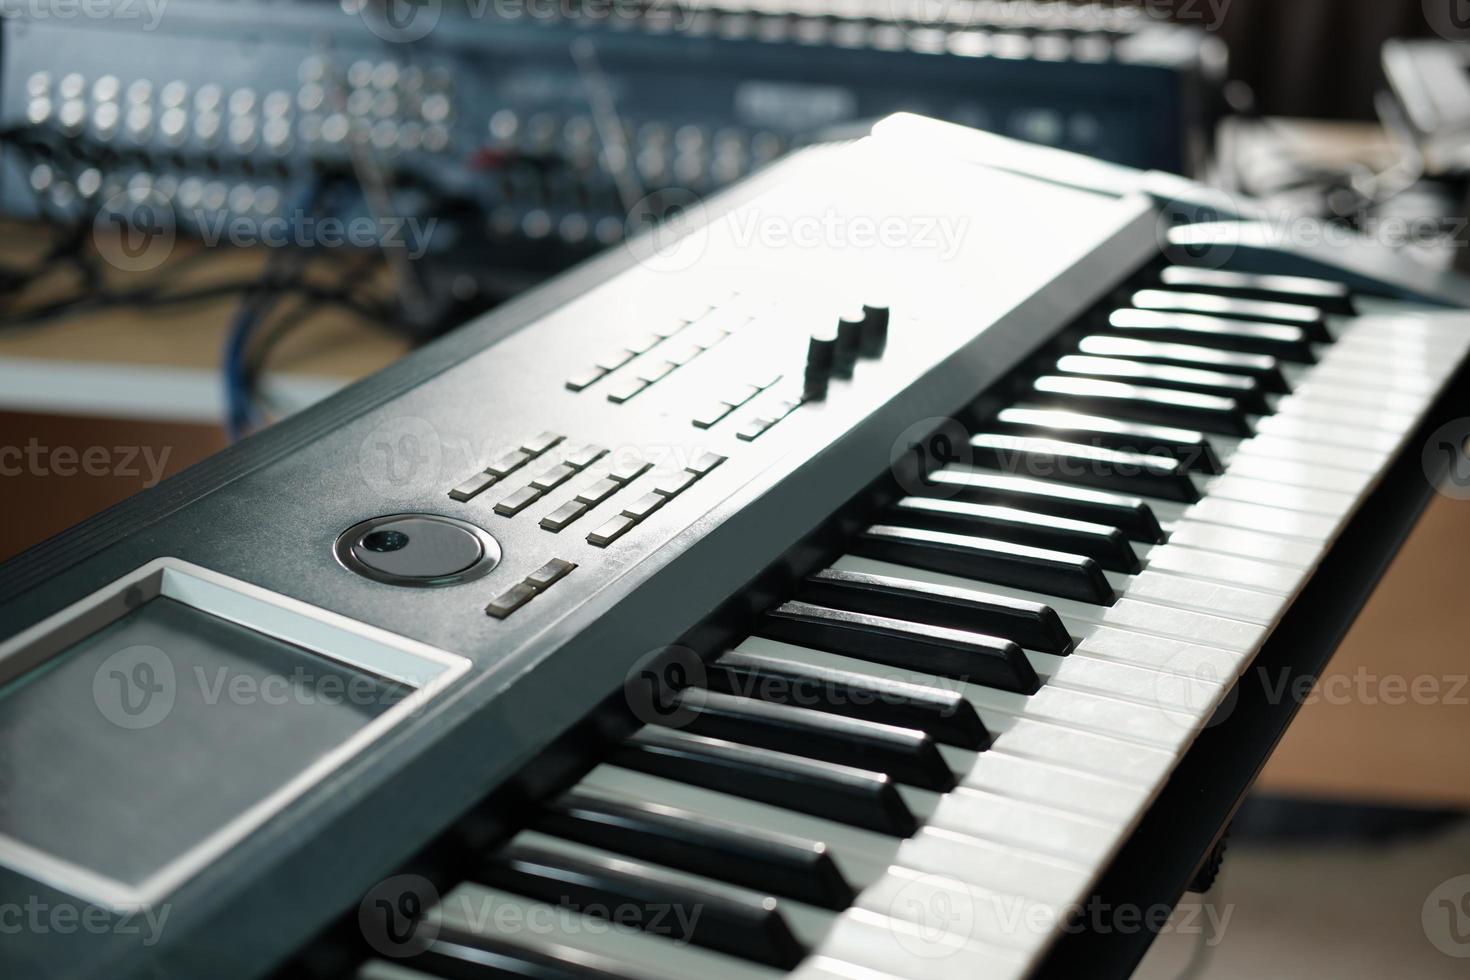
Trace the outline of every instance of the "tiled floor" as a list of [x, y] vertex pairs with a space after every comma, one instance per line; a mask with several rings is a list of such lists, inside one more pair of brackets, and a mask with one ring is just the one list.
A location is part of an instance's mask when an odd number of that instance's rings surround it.
[[[1205, 937], [1198, 932], [1161, 936], [1133, 980], [1345, 980], [1466, 980], [1470, 975], [1470, 878], [1453, 892], [1453, 902], [1459, 906], [1458, 944], [1446, 909], [1438, 903], [1447, 893], [1436, 894], [1425, 926], [1425, 904], [1437, 887], [1456, 876], [1470, 875], [1470, 823], [1463, 823], [1429, 837], [1379, 846], [1301, 848], [1237, 846], [1230, 850], [1221, 882], [1208, 898], [1223, 926], [1223, 937], [1196, 972], [1189, 959]], [[1444, 946], [1464, 958], [1453, 957], [1437, 949], [1428, 935], [1431, 931]]]

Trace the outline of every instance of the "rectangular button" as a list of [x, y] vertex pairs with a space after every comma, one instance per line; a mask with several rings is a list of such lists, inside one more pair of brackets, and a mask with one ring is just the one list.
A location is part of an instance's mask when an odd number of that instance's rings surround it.
[[544, 470], [533, 478], [530, 485], [543, 491], [548, 491], [560, 485], [577, 473], [578, 468], [562, 462]]
[[542, 496], [543, 492], [535, 487], [527, 486], [511, 494], [497, 503], [494, 508], [495, 512], [500, 515], [509, 517], [517, 514]]
[[665, 339], [673, 336], [685, 328], [687, 321], [681, 317], [674, 316], [666, 319], [652, 328], [652, 332]]
[[622, 404], [629, 400], [648, 387], [649, 382], [641, 378], [631, 378], [621, 382], [607, 393], [607, 399], [616, 404]]
[[684, 366], [704, 351], [699, 346], [692, 344], [684, 344], [663, 353], [668, 361], [678, 366]]
[[710, 452], [704, 452], [686, 466], [686, 470], [702, 476], [706, 475], [716, 467], [725, 461], [726, 457]]
[[536, 589], [530, 585], [523, 582], [515, 585], [490, 602], [485, 609], [488, 615], [498, 619], [504, 619], [522, 606], [536, 595]]
[[578, 566], [574, 563], [560, 559], [553, 558], [526, 578], [523, 583], [531, 586], [539, 592], [544, 590], [567, 575]]
[[752, 398], [759, 394], [761, 389], [753, 385], [742, 385], [735, 388], [730, 389], [725, 392], [722, 399], [726, 403], [736, 407], [742, 406]]
[[565, 462], [579, 471], [584, 469], [608, 452], [604, 447], [591, 444], [587, 444], [575, 450], [569, 451], [564, 458]]
[[660, 481], [654, 488], [654, 492], [670, 498], [680, 493], [698, 479], [697, 475], [686, 471]]
[[641, 336], [628, 343], [628, 349], [635, 354], [643, 354], [649, 351], [663, 339], [659, 334], [652, 332]]
[[649, 384], [655, 383], [670, 374], [678, 366], [669, 361], [660, 361], [645, 367], [639, 372], [638, 377]]
[[640, 497], [632, 503], [623, 508], [622, 514], [637, 521], [642, 521], [665, 503], [668, 498], [656, 492], [651, 491]]
[[635, 479], [651, 468], [652, 463], [639, 460], [627, 462], [614, 466], [608, 474], [610, 479], [620, 484], [625, 484]]
[[523, 443], [520, 448], [524, 451], [537, 456], [542, 454], [562, 441], [564, 437], [558, 434], [548, 431], [541, 433]]
[[732, 405], [722, 402], [716, 402], [696, 412], [691, 423], [696, 427], [703, 429], [708, 429], [729, 415], [735, 409]]
[[574, 392], [579, 392], [589, 387], [606, 375], [609, 372], [599, 366], [575, 374], [565, 381], [566, 388]]
[[620, 489], [622, 484], [611, 478], [604, 478], [581, 491], [576, 495], [576, 499], [590, 506], [594, 506], [605, 500]]
[[559, 507], [550, 514], [543, 517], [539, 523], [541, 527], [549, 531], [558, 532], [582, 516], [588, 509], [588, 505], [576, 500], [571, 500]]
[[517, 470], [532, 458], [531, 454], [519, 449], [505, 453], [486, 468], [486, 472], [497, 477], [504, 477]]
[[449, 492], [449, 496], [456, 501], [464, 502], [470, 500], [496, 482], [498, 478], [493, 474], [486, 472], [480, 472], [458, 485]]
[[618, 515], [605, 523], [587, 536], [588, 543], [598, 547], [605, 547], [624, 534], [636, 524], [634, 520], [624, 515]]
[[596, 366], [607, 372], [616, 370], [631, 361], [636, 355], [631, 350], [619, 349], [609, 353], [596, 362]]
[[748, 422], [736, 432], [736, 437], [743, 441], [752, 441], [761, 435], [774, 424], [775, 420], [762, 417], [758, 417]]

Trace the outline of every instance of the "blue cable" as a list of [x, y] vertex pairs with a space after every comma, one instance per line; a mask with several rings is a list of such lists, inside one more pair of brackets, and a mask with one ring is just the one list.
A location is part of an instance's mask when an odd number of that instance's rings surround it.
[[[232, 322], [225, 346], [223, 368], [223, 379], [226, 404], [225, 425], [229, 441], [236, 443], [256, 420], [250, 400], [246, 381], [245, 356], [256, 328], [277, 298], [276, 294], [256, 295], [253, 291], [245, 296]], [[294, 221], [314, 209], [324, 187], [324, 182], [316, 177], [304, 190], [291, 212]], [[273, 256], [268, 258], [261, 285], [269, 285], [275, 262]], [[283, 248], [291, 248], [289, 241]]]

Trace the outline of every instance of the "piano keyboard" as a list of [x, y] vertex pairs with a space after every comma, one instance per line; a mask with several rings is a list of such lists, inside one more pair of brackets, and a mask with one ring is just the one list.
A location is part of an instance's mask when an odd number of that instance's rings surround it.
[[[668, 719], [643, 726], [466, 875], [423, 920], [424, 951], [401, 965], [375, 959], [361, 968], [360, 980], [431, 976], [758, 980], [1023, 979], [1033, 970], [1382, 473], [1470, 348], [1466, 324], [1414, 316], [1405, 305], [1361, 296], [1330, 280], [1241, 275], [1173, 265], [1018, 386], [1019, 399], [979, 423], [964, 454], [928, 475], [921, 492], [888, 501], [849, 540], [844, 554], [761, 615], [749, 636], [713, 657], [672, 699]], [[544, 923], [544, 928], [495, 928], [495, 922]]]
[[[1078, 905], [1173, 902], [1295, 703], [1265, 708], [1242, 678], [1256, 660], [1307, 673], [1331, 646], [1302, 638], [1304, 622], [1341, 624], [1412, 510], [1422, 438], [1466, 384], [1470, 325], [1458, 280], [1431, 281], [1372, 249], [1283, 249], [1227, 221], [1234, 248], [1210, 267], [1182, 253], [1212, 236], [1198, 224], [1160, 234], [1170, 214], [1191, 213], [1192, 186], [912, 117], [893, 117], [862, 139], [799, 151], [710, 206], [674, 240], [645, 237], [427, 346], [392, 368], [0, 567], [0, 726], [31, 746], [0, 784], [0, 903], [168, 908], [168, 929], [150, 946], [125, 929], [21, 933], [0, 944], [0, 975], [25, 976], [605, 980], [1010, 980], [1121, 976], [1147, 937], [1094, 957], [1096, 930], [1070, 936]], [[325, 669], [334, 683], [369, 681], [372, 703], [264, 697]], [[1143, 844], [1158, 854], [1151, 879], [1117, 883]], [[1222, 740], [1249, 750], [1216, 767]]]

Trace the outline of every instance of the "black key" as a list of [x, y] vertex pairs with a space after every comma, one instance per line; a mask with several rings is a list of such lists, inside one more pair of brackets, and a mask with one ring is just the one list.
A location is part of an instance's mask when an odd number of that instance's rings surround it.
[[547, 848], [511, 843], [487, 857], [475, 878], [482, 883], [558, 906], [605, 916], [618, 909], [620, 925], [632, 920], [641, 930], [685, 941], [756, 962], [789, 969], [795, 966], [807, 953], [790, 930], [774, 899], [747, 897], [734, 891], [704, 887], [656, 865], [610, 856], [565, 854]]
[[1148, 364], [1127, 359], [1076, 355], [1068, 355], [1059, 359], [1055, 367], [1058, 372], [1157, 388], [1211, 394], [1234, 399], [1248, 411], [1267, 415], [1271, 410], [1264, 391], [1255, 380], [1247, 376], [1200, 369]]
[[1221, 317], [1184, 313], [1171, 313], [1121, 308], [1110, 315], [1109, 322], [1113, 330], [1123, 335], [1144, 339], [1203, 346], [1248, 353], [1264, 354], [1299, 363], [1312, 364], [1316, 359], [1310, 347], [1310, 339], [1301, 327], [1246, 322]]
[[1283, 324], [1302, 328], [1313, 342], [1329, 343], [1332, 339], [1327, 327], [1327, 315], [1316, 307], [1270, 301], [1234, 298], [1206, 293], [1167, 290], [1142, 290], [1132, 295], [1131, 304], [1140, 309], [1206, 314], [1254, 322]]
[[956, 779], [933, 742], [924, 732], [819, 711], [694, 687], [677, 694], [682, 729], [696, 734], [784, 752], [884, 773], [903, 783], [943, 792], [954, 789]]
[[1082, 354], [1126, 358], [1150, 363], [1204, 369], [1253, 377], [1264, 392], [1287, 394], [1290, 389], [1277, 359], [1268, 355], [1235, 352], [1206, 347], [1156, 342], [1106, 334], [1085, 336], [1077, 347]]
[[533, 826], [537, 830], [569, 840], [655, 862], [684, 871], [840, 911], [850, 906], [855, 894], [822, 842], [742, 827], [674, 807], [640, 801], [616, 802], [572, 791], [551, 803]]
[[1186, 503], [1196, 502], [1200, 495], [1186, 468], [1176, 460], [1165, 457], [1141, 455], [1081, 444], [986, 433], [971, 438], [971, 451], [976, 461], [1008, 473], [1055, 480]]
[[888, 617], [913, 620], [1010, 639], [1024, 647], [1052, 654], [1068, 654], [1075, 644], [1057, 613], [1046, 605], [986, 593], [982, 591], [872, 574], [828, 569], [809, 577], [798, 587], [797, 598], [816, 605], [847, 609]]
[[[1004, 690], [1028, 694], [1037, 691], [1040, 682], [1021, 648], [1013, 642], [987, 635], [789, 601], [764, 616], [757, 633], [762, 636], [869, 661], [974, 682]], [[880, 533], [873, 549], [861, 540], [874, 532], [892, 532], [902, 541], [939, 533], [878, 527], [861, 534], [858, 542], [871, 557], [884, 558], [876, 552], [887, 539]], [[999, 554], [1003, 549], [1032, 550], [1002, 542], [987, 542]]]
[[1157, 424], [1196, 427], [1209, 432], [1248, 437], [1253, 431], [1243, 406], [1233, 399], [1209, 395], [1078, 377], [1048, 375], [1037, 379], [1032, 385], [1038, 400], [1044, 403], [1083, 409]]
[[614, 765], [898, 837], [909, 837], [919, 825], [898, 792], [896, 783], [887, 775], [656, 727], [645, 727], [628, 738], [610, 760]]
[[927, 497], [906, 497], [889, 506], [883, 517], [885, 523], [987, 537], [1091, 557], [1106, 569], [1131, 574], [1141, 570], [1140, 562], [1125, 534], [1115, 527], [1025, 511], [1014, 508]]
[[1001, 411], [986, 426], [1003, 433], [1080, 443], [1148, 456], [1162, 456], [1174, 459], [1192, 471], [1212, 475], [1223, 472], [1223, 468], [1212, 446], [1201, 432], [1046, 409], [1009, 408]]
[[[645, 980], [646, 974], [636, 968], [604, 956], [554, 943], [527, 930], [517, 930], [513, 943], [492, 930], [471, 932], [451, 927], [442, 927], [437, 937], [411, 959], [403, 961], [418, 970], [449, 980], [492, 980], [499, 977], [541, 980]], [[377, 980], [377, 976], [365, 969], [356, 975], [356, 980]]]
[[849, 549], [855, 554], [934, 571], [1109, 606], [1117, 599], [1099, 564], [1087, 557], [977, 537], [937, 531], [876, 525], [857, 535]]
[[970, 702], [959, 694], [928, 685], [874, 677], [839, 669], [812, 665], [772, 656], [730, 651], [709, 666], [707, 683], [713, 689], [781, 704], [788, 704], [925, 732], [936, 741], [976, 750], [987, 749], [992, 738]]
[[1357, 310], [1351, 292], [1345, 284], [1329, 280], [1294, 276], [1260, 275], [1184, 266], [1170, 266], [1161, 271], [1159, 279], [1162, 284], [1171, 288], [1185, 289], [1245, 299], [1275, 301], [1313, 306], [1333, 315], [1356, 316]]
[[1166, 537], [1147, 503], [1134, 497], [1077, 487], [1067, 484], [1004, 474], [945, 468], [929, 474], [925, 480], [937, 496], [986, 503], [1010, 504], [1034, 511], [1113, 525], [1121, 528], [1136, 540], [1159, 544]]

